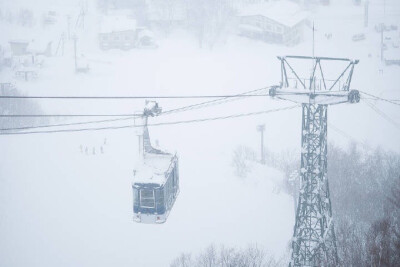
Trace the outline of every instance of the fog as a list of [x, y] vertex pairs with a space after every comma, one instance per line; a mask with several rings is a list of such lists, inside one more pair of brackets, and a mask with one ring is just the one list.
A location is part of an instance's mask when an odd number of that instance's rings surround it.
[[[288, 266], [307, 266], [306, 261], [299, 261], [297, 246], [302, 225], [302, 199], [312, 179], [318, 179], [318, 205], [324, 209], [313, 218], [335, 236], [320, 235], [323, 244], [334, 238], [336, 258], [333, 263], [325, 258], [313, 259], [313, 265], [362, 266], [395, 266], [399, 265], [400, 118], [400, 2], [395, 0], [65, 0], [0, 0], [0, 266]], [[306, 107], [327, 107], [320, 113], [307, 116]], [[315, 254], [326, 253], [314, 247], [310, 236], [307, 244]], [[318, 156], [318, 164], [305, 157], [306, 152]], [[171, 163], [176, 152], [176, 167]], [[314, 133], [317, 139], [308, 139]]]

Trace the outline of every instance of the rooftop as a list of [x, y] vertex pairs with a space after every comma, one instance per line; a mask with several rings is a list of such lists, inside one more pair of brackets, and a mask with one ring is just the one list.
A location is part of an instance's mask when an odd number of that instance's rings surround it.
[[117, 32], [121, 31], [134, 30], [136, 29], [136, 20], [128, 18], [127, 16], [105, 16], [107, 17], [103, 17], [100, 26], [100, 32], [103, 33]]
[[254, 16], [258, 15], [266, 17], [288, 27], [292, 27], [306, 19], [308, 16], [308, 12], [304, 11], [299, 5], [292, 2], [284, 1], [279, 1], [281, 2], [261, 3], [253, 4], [243, 9], [244, 10], [238, 14], [241, 16]]

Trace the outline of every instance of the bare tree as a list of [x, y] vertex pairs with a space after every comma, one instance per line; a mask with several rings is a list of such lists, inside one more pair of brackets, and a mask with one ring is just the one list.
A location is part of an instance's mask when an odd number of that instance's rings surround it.
[[232, 2], [228, 0], [204, 0], [200, 1], [196, 0], [187, 0], [188, 22], [189, 26], [195, 34], [198, 40], [200, 48], [207, 44], [211, 49], [220, 38], [228, 31], [229, 27], [233, 20], [234, 10], [231, 6]]
[[174, 260], [173, 261], [170, 266], [173, 267], [192, 267], [193, 265], [192, 259], [191, 258], [191, 254], [183, 253], [179, 256], [179, 257]]
[[[40, 105], [36, 102], [30, 99], [22, 99], [18, 100], [14, 99], [9, 99], [6, 101], [2, 101], [2, 104], [0, 106], [0, 114], [10, 114], [14, 113], [19, 114], [27, 114], [31, 113], [36, 114], [42, 112]], [[0, 120], [0, 125], [2, 125], [2, 128], [11, 128], [25, 126], [35, 126], [41, 124], [48, 123], [48, 118], [42, 117], [35, 117], [21, 118], [17, 120], [9, 117], [2, 117]], [[0, 83], [0, 93], [4, 95], [9, 95], [20, 96], [21, 94], [17, 88], [13, 85], [8, 83]]]
[[339, 257], [342, 266], [400, 266], [400, 230], [399, 226], [400, 186], [400, 159], [399, 155], [377, 149], [373, 150], [368, 149], [362, 150], [353, 144], [348, 152], [334, 147], [330, 147], [330, 163], [329, 175], [333, 177], [331, 189], [334, 205], [334, 212], [338, 222], [336, 232]]
[[365, 264], [366, 255], [365, 236], [365, 229], [368, 225], [362, 225], [359, 223], [355, 223], [348, 219], [337, 220], [336, 229], [336, 235], [338, 247], [338, 251], [340, 266], [361, 266]]
[[17, 19], [19, 24], [23, 26], [29, 26], [29, 27], [33, 26], [34, 18], [33, 13], [30, 9], [22, 8], [21, 8], [18, 13], [18, 17]]
[[[276, 261], [275, 258], [268, 254], [267, 251], [255, 244], [253, 244], [242, 250], [240, 250], [230, 247], [222, 246], [218, 249], [213, 245], [211, 245], [205, 249], [202, 253], [200, 253], [195, 262], [189, 261], [185, 255], [191, 255], [189, 254], [182, 254], [172, 262], [171, 267], [184, 267], [188, 266], [205, 267], [273, 267], [282, 266], [282, 261]], [[185, 265], [188, 261], [189, 263], [189, 265]]]
[[218, 261], [217, 257], [217, 253], [216, 249], [214, 245], [210, 245], [205, 251], [198, 256], [196, 265], [199, 267], [212, 267], [217, 266]]
[[239, 146], [234, 150], [233, 155], [232, 164], [235, 169], [235, 172], [237, 176], [242, 177], [246, 177], [247, 173], [251, 170], [250, 165], [251, 161], [255, 161], [256, 159], [255, 152], [251, 149], [248, 147], [243, 146]]
[[224, 247], [226, 246], [221, 246], [219, 254], [219, 262], [221, 267], [226, 267], [237, 266], [238, 258], [238, 254], [234, 248]]

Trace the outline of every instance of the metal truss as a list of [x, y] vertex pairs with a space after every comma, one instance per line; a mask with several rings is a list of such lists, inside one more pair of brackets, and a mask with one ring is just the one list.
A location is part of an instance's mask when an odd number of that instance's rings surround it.
[[[276, 97], [282, 99], [300, 103], [327, 104], [337, 104], [350, 102], [352, 103], [359, 102], [360, 98], [358, 90], [350, 90], [354, 68], [359, 61], [342, 58], [314, 57], [298, 56], [285, 56], [277, 58], [281, 61], [281, 81], [279, 86], [272, 87], [269, 92], [270, 96]], [[325, 71], [323, 69], [321, 62], [325, 62], [325, 67], [328, 62], [344, 62], [345, 66], [340, 74], [331, 79], [327, 79]], [[312, 62], [311, 75], [306, 78], [301, 78], [292, 65], [295, 60], [307, 61], [302, 65], [307, 67], [307, 62]]]
[[[283, 87], [288, 87], [292, 86], [289, 81], [290, 80], [288, 76], [287, 67], [292, 72], [295, 77], [294, 81], [295, 83], [295, 87], [297, 88], [299, 83], [304, 89], [316, 90], [316, 80], [317, 72], [319, 72], [321, 82], [323, 86], [321, 86], [317, 89], [320, 91], [335, 91], [334, 88], [338, 91], [349, 91], [351, 84], [352, 77], [355, 65], [360, 61], [356, 60], [352, 60], [345, 58], [314, 57], [300, 56], [287, 56], [278, 58], [281, 62], [281, 83]], [[321, 61], [340, 61], [348, 63], [344, 70], [342, 71], [340, 75], [333, 80], [326, 79], [321, 63]], [[297, 59], [310, 60], [313, 62], [311, 78], [302, 79], [290, 64], [287, 59]], [[340, 80], [345, 77], [346, 76], [345, 80], [339, 87], [338, 85]], [[328, 82], [332, 82], [329, 87]]]
[[[354, 67], [360, 61], [343, 58], [313, 57], [301, 56], [286, 56], [277, 58], [281, 61], [281, 82], [279, 86], [272, 87], [269, 92], [270, 96], [303, 104], [302, 105], [302, 130], [300, 182], [299, 198], [297, 203], [296, 218], [292, 242], [290, 267], [299, 266], [338, 266], [338, 259], [332, 212], [327, 174], [327, 111], [328, 105], [347, 103], [357, 103], [360, 99], [359, 91], [350, 89]], [[347, 63], [342, 72], [335, 79], [327, 80], [321, 64], [322, 61], [330, 62], [334, 61]], [[308, 61], [312, 62], [311, 74], [309, 78], [301, 78], [298, 73], [288, 61], [288, 59]], [[304, 69], [306, 62], [300, 66]], [[290, 70], [292, 77], [287, 76]]]
[[327, 175], [327, 105], [302, 104], [302, 139], [301, 162], [301, 181], [300, 192], [296, 214], [296, 220], [292, 242], [292, 260], [290, 266], [337, 266], [337, 257], [336, 240], [334, 232], [334, 225], [332, 219], [332, 214]]

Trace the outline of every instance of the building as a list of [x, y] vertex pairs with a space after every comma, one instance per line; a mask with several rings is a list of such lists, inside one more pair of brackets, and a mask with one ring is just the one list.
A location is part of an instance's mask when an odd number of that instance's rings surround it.
[[20, 56], [29, 54], [32, 55], [40, 55], [51, 56], [52, 54], [52, 42], [47, 40], [31, 39], [33, 40], [10, 40], [9, 43], [13, 56]]
[[302, 10], [296, 3], [285, 1], [280, 2], [260, 3], [250, 5], [244, 8], [243, 10], [239, 15], [239, 35], [251, 38], [265, 41], [265, 42], [282, 44], [291, 46], [300, 43], [303, 38], [303, 30], [308, 14], [307, 12]]
[[131, 49], [135, 47], [136, 35], [136, 21], [127, 17], [123, 16], [104, 16], [101, 22], [99, 36], [99, 42], [100, 48], [105, 50], [112, 49], [120, 49], [127, 50]]
[[128, 16], [121, 16], [111, 15], [103, 17], [101, 24], [101, 29], [99, 33], [99, 44], [101, 49], [105, 50], [112, 49], [116, 49], [129, 50], [135, 48], [157, 48], [158, 46], [155, 38], [153, 33], [149, 30], [144, 27], [137, 27], [136, 21]]
[[384, 52], [384, 61], [386, 65], [400, 65], [400, 52], [399, 54], [398, 48], [394, 48], [390, 47], [387, 51]]
[[9, 43], [12, 53], [15, 56], [25, 55], [29, 53], [28, 52], [29, 40], [10, 40]]

